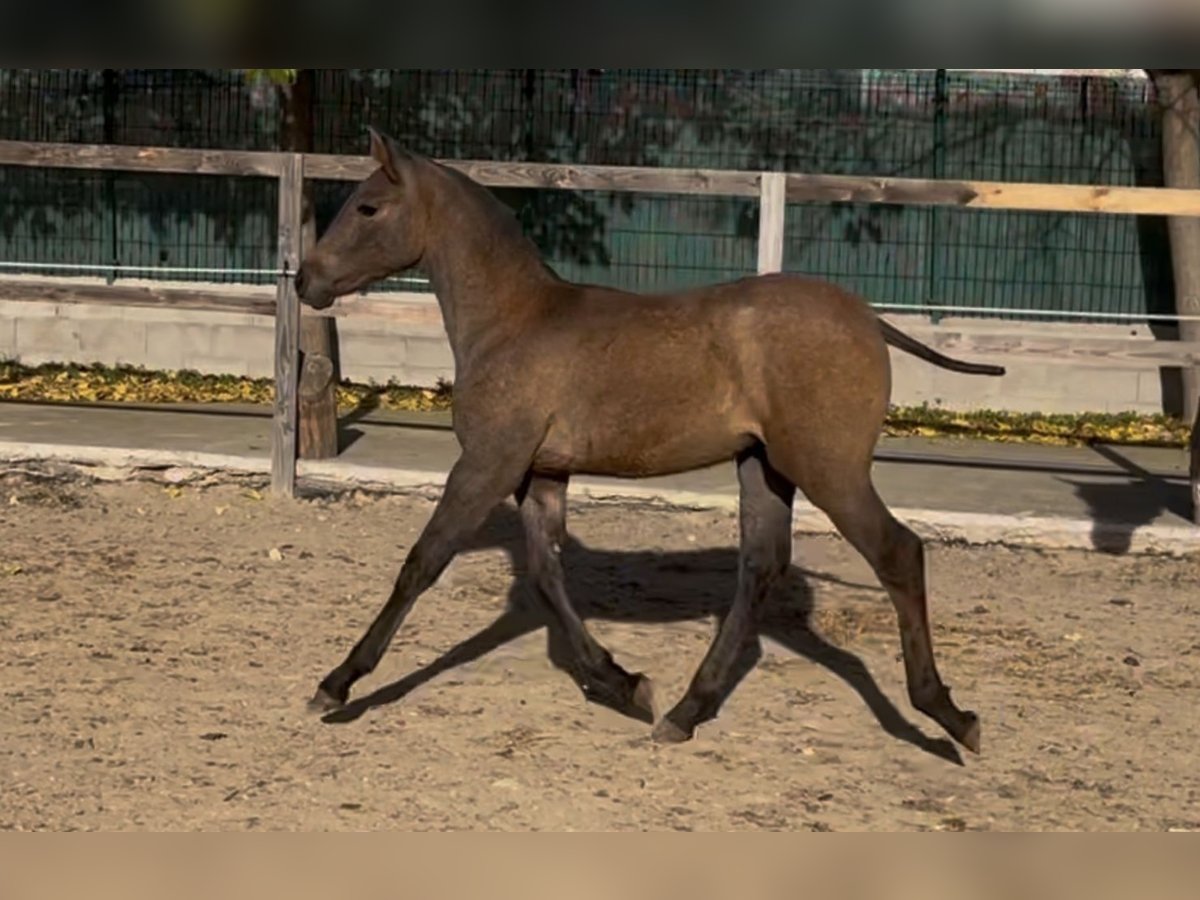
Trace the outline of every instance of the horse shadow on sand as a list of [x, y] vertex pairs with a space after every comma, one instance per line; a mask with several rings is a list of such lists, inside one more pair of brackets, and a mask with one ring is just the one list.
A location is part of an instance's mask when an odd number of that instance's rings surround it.
[[[562, 556], [569, 595], [581, 618], [656, 624], [725, 616], [735, 594], [738, 553], [735, 547], [681, 552], [596, 550], [569, 535]], [[885, 733], [942, 759], [961, 765], [962, 757], [949, 739], [930, 737], [908, 719], [882, 691], [860, 657], [831, 644], [809, 627], [814, 601], [809, 581], [824, 581], [882, 594], [878, 585], [856, 583], [793, 565], [784, 581], [777, 586], [760, 616], [758, 635], [742, 650], [736, 676], [721, 703], [762, 658], [761, 636], [768, 636], [795, 654], [826, 668], [853, 689], [868, 707]], [[428, 664], [323, 716], [323, 722], [343, 724], [354, 721], [371, 709], [394, 703], [443, 673], [480, 658], [514, 639], [546, 627], [548, 656], [556, 668], [570, 674], [570, 652], [556, 622], [541, 607], [527, 574], [524, 537], [519, 515], [511, 503], [497, 508], [464, 552], [498, 548], [509, 554], [514, 575], [505, 610], [492, 624], [464, 640]]]
[[1125, 477], [1096, 479], [1084, 481], [1062, 478], [1087, 505], [1092, 522], [1091, 541], [1096, 551], [1112, 555], [1122, 555], [1130, 551], [1135, 532], [1167, 514], [1189, 522], [1192, 517], [1189, 485], [1186, 476], [1166, 477], [1147, 470], [1116, 449], [1103, 445], [1095, 445], [1092, 449], [1116, 468]]

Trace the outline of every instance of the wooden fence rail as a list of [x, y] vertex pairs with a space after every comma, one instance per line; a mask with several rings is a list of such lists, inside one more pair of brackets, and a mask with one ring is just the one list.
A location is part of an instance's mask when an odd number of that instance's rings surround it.
[[[299, 303], [292, 280], [300, 261], [301, 196], [305, 179], [359, 181], [377, 168], [369, 157], [339, 155], [0, 141], [0, 165], [34, 167], [273, 178], [279, 181], [278, 276], [274, 299], [261, 292], [206, 292], [201, 288], [84, 285], [67, 287], [60, 282], [0, 278], [0, 299], [106, 303], [260, 313], [275, 316], [275, 414], [272, 437], [272, 483], [274, 491], [290, 496], [295, 489]], [[1074, 213], [1200, 217], [1200, 190], [1133, 187], [921, 179], [723, 170], [441, 160], [487, 186], [592, 191], [686, 194], [756, 198], [760, 206], [758, 272], [773, 272], [782, 269], [786, 202], [891, 204]], [[1002, 334], [973, 335], [961, 330], [931, 329], [920, 337], [944, 351], [967, 355], [978, 353], [1061, 364], [1129, 368], [1147, 365], [1200, 367], [1200, 343], [1139, 338], [1062, 340]], [[438, 312], [372, 301], [339, 301], [325, 315], [375, 315], [431, 321]]]

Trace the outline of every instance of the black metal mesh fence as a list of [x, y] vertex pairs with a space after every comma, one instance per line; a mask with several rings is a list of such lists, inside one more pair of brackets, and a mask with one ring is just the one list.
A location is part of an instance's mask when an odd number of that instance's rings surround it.
[[[509, 70], [316, 70], [313, 74], [313, 148], [318, 152], [365, 153], [367, 123], [389, 131], [412, 149], [439, 157], [1126, 185], [1161, 185], [1158, 119], [1149, 82], [1134, 79], [988, 74], [948, 70], [513, 69]], [[1130, 216], [994, 212], [840, 204], [788, 206], [785, 268], [832, 278], [886, 305], [1143, 314], [1169, 312], [1172, 306], [1164, 223]], [[274, 186], [266, 180], [4, 169], [0, 173], [9, 202], [0, 214], [0, 261], [111, 264], [227, 270], [169, 275], [204, 280], [255, 280], [246, 270], [270, 269], [274, 262]], [[0, 70], [0, 138], [251, 149], [279, 148], [281, 116], [275, 91], [227, 70]], [[563, 276], [643, 290], [702, 283], [754, 271], [758, 208], [748, 199], [516, 190], [500, 192]], [[350, 188], [346, 184], [317, 185], [319, 220], [327, 220]]]

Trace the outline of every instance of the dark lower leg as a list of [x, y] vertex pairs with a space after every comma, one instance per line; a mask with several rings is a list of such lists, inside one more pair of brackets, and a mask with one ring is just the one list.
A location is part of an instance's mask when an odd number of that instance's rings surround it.
[[855, 490], [848, 482], [842, 482], [838, 500], [827, 505], [820, 503], [839, 530], [871, 564], [890, 597], [896, 610], [905, 666], [908, 693], [915, 708], [934, 719], [954, 738], [974, 752], [979, 751], [979, 724], [975, 713], [957, 709], [936, 668], [927, 610], [923, 545], [919, 537], [892, 517], [869, 482]]
[[766, 593], [771, 582], [757, 566], [742, 566], [739, 572], [738, 591], [731, 610], [721, 623], [715, 638], [683, 697], [657, 724], [653, 732], [653, 739], [664, 742], [678, 742], [690, 739], [699, 725], [715, 717], [725, 696], [726, 690], [740, 653], [755, 633], [754, 606]]
[[344, 705], [355, 682], [373, 671], [418, 597], [433, 584], [453, 556], [452, 546], [444, 537], [435, 535], [426, 540], [423, 534], [407, 556], [384, 607], [344, 660], [322, 680], [310, 704], [316, 711], [328, 711]]
[[739, 510], [741, 546], [737, 590], [732, 606], [682, 699], [660, 721], [654, 732], [656, 740], [677, 741], [689, 739], [699, 724], [714, 717], [731, 686], [740, 654], [756, 633], [757, 613], [770, 590], [787, 569], [791, 555], [791, 519], [794, 487], [768, 465], [760, 445], [744, 453], [738, 460], [740, 492]]
[[554, 479], [534, 476], [518, 498], [525, 528], [530, 575], [540, 600], [552, 614], [567, 640], [571, 654], [570, 666], [572, 676], [588, 699], [645, 721], [653, 721], [652, 688], [644, 675], [628, 673], [613, 660], [611, 653], [594, 639], [574, 609], [567, 594], [561, 560], [561, 550], [566, 538], [565, 509], [566, 479]]
[[913, 706], [939, 723], [953, 737], [975, 753], [980, 751], [979, 723], [975, 713], [958, 709], [951, 700], [949, 690], [939, 675], [934, 657], [928, 613], [924, 574], [924, 552], [920, 539], [906, 527], [892, 520], [885, 543], [881, 580], [888, 591], [896, 610], [905, 666], [908, 693]]
[[479, 527], [495, 504], [511, 491], [510, 479], [514, 481], [521, 476], [508, 476], [494, 467], [481, 466], [462, 458], [450, 473], [441, 499], [430, 520], [405, 559], [388, 600], [372, 623], [344, 660], [323, 679], [309, 705], [316, 711], [327, 711], [345, 704], [353, 683], [374, 670], [417, 598], [437, 580], [464, 541]]

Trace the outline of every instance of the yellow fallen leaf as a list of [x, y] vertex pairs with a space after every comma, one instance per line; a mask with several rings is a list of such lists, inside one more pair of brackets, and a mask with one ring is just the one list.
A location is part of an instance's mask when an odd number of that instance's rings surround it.
[[251, 488], [244, 492], [244, 496], [250, 499], [262, 501], [264, 497], [262, 493], [256, 489]]
[[215, 507], [215, 513], [218, 517], [222, 515], [229, 509], [229, 505], [224, 505]]
[[172, 485], [164, 488], [164, 492], [173, 498], [178, 498], [183, 494], [183, 490], [180, 487]]
[[283, 555], [281, 551], [277, 548], [270, 548], [268, 555], [270, 559], [277, 562], [283, 560]]
[[14, 576], [21, 573], [23, 571], [23, 567], [18, 564], [7, 564], [1, 571], [8, 576]]

